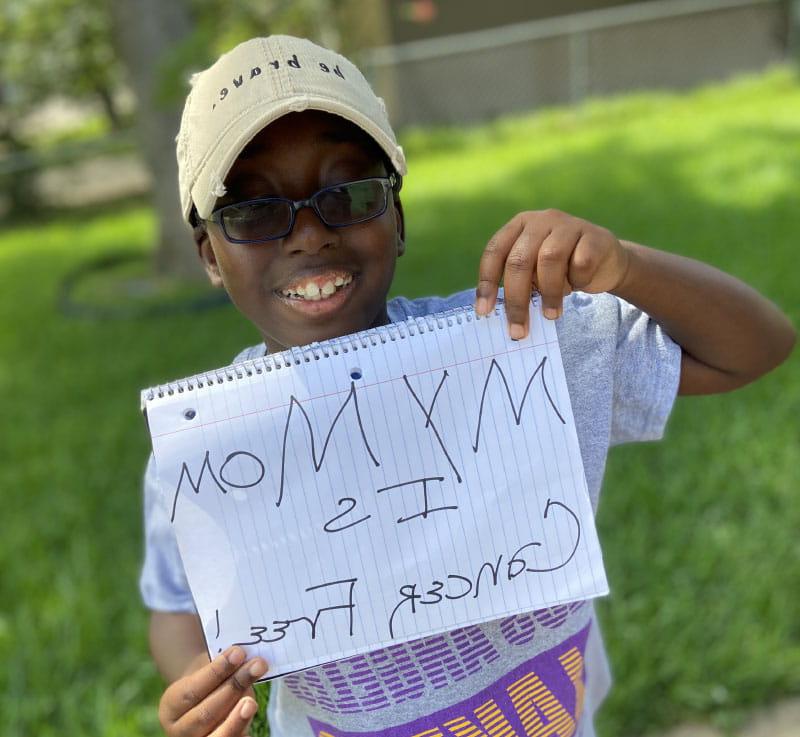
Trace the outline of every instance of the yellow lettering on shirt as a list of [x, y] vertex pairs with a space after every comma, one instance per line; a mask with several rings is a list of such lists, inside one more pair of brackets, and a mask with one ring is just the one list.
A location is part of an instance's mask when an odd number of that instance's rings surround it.
[[559, 660], [575, 688], [575, 720], [579, 719], [582, 714], [585, 694], [585, 686], [583, 674], [583, 666], [584, 662], [582, 654], [577, 647], [573, 647], [568, 651], [560, 656]]
[[493, 698], [474, 710], [480, 726], [465, 717], [459, 717], [446, 721], [443, 726], [448, 729], [452, 737], [518, 737], [517, 733], [511, 726]]
[[[574, 715], [570, 714], [537, 675], [532, 671], [509, 686], [508, 691], [513, 707], [525, 730], [525, 737], [573, 737], [577, 728], [577, 721], [582, 713], [585, 699], [584, 662], [582, 654], [577, 647], [573, 647], [557, 659], [575, 688], [575, 706]], [[417, 733], [412, 737], [519, 737], [494, 699], [490, 699], [474, 710], [475, 721], [462, 715], [444, 722], [441, 728], [436, 727]], [[321, 733], [318, 737], [333, 737], [327, 733]], [[446, 736], [442, 730], [447, 730]]]
[[576, 729], [576, 722], [535, 673], [529, 673], [508, 687], [508, 691], [515, 709], [525, 730], [526, 737], [572, 737]]

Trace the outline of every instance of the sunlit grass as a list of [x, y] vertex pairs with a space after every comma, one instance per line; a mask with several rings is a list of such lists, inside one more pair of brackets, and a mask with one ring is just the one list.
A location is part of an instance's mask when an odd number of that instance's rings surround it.
[[[146, 617], [135, 586], [142, 553], [139, 484], [149, 441], [137, 407], [139, 388], [225, 363], [245, 345], [256, 342], [256, 332], [230, 307], [188, 315], [102, 321], [67, 319], [54, 309], [62, 280], [83, 262], [120, 249], [146, 252], [154, 229], [150, 210], [136, 205], [90, 219], [74, 217], [6, 229], [0, 236], [0, 384], [4, 413], [0, 555], [0, 735], [157, 735], [156, 705], [162, 689], [146, 649]], [[633, 735], [702, 714], [730, 720], [742, 709], [800, 690], [800, 620], [797, 615], [800, 568], [798, 482], [800, 375], [797, 358], [759, 383], [730, 396], [679, 401], [664, 443], [616, 449], [611, 455], [598, 521], [613, 594], [600, 608], [617, 684], [601, 718], [604, 736]], [[403, 192], [409, 236], [393, 292], [412, 296], [453, 291], [474, 284], [479, 253], [492, 232], [519, 210], [554, 206], [600, 223], [622, 236], [704, 259], [748, 280], [781, 304], [800, 323], [796, 269], [800, 192], [800, 87], [791, 72], [779, 71], [686, 95], [639, 95], [504, 120], [474, 129], [413, 132], [404, 138], [411, 168]], [[112, 301], [107, 285], [97, 282], [82, 296]]]

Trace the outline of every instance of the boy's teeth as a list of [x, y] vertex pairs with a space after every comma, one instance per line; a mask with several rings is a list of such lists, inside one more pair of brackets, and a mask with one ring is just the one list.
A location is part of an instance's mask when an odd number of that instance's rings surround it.
[[339, 288], [348, 285], [352, 280], [352, 275], [338, 276], [335, 279], [326, 281], [320, 288], [318, 282], [310, 281], [305, 284], [283, 290], [282, 292], [286, 297], [303, 298], [312, 301], [318, 301], [331, 295]]

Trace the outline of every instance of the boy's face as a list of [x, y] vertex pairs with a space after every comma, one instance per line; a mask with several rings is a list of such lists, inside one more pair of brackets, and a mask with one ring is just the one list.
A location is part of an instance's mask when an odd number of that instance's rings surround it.
[[[397, 258], [403, 252], [401, 208], [390, 196], [385, 213], [367, 222], [335, 228], [327, 227], [310, 207], [299, 209], [292, 232], [284, 238], [255, 244], [228, 243], [219, 225], [208, 221], [206, 234], [197, 237], [201, 258], [213, 285], [224, 286], [237, 308], [257, 326], [271, 352], [347, 334], [388, 322], [385, 299], [392, 281]], [[339, 117], [314, 111], [286, 114], [260, 132], [247, 146], [226, 177], [227, 196], [218, 200], [214, 208], [259, 197], [278, 196], [300, 201], [324, 187], [370, 177], [387, 175], [378, 148], [360, 129]], [[320, 291], [320, 300], [298, 298], [297, 291], [314, 294], [314, 284]], [[324, 294], [332, 289], [328, 282], [337, 287], [331, 295]]]

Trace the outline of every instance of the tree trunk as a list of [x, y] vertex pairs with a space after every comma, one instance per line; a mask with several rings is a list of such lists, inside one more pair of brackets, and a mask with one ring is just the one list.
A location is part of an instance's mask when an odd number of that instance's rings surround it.
[[343, 54], [355, 62], [366, 76], [376, 93], [383, 97], [391, 119], [398, 118], [397, 71], [395, 65], [381, 65], [371, 66], [362, 53], [376, 47], [386, 46], [392, 44], [391, 29], [391, 4], [384, 1], [365, 3], [361, 0], [340, 0], [337, 4], [337, 16], [338, 26], [341, 30], [341, 43], [339, 49]]
[[22, 160], [22, 165], [15, 169], [12, 163], [10, 170], [4, 175], [0, 172], [0, 190], [4, 195], [0, 200], [0, 219], [6, 215], [12, 218], [25, 219], [25, 213], [39, 209], [41, 205], [35, 187], [35, 167], [25, 162], [26, 158], [34, 156], [31, 147], [15, 136], [10, 123], [7, 125], [0, 121], [0, 151], [5, 149], [4, 154], [11, 162], [15, 159]]
[[179, 125], [182, 100], [166, 104], [157, 91], [162, 88], [162, 77], [165, 55], [186, 39], [192, 29], [187, 0], [112, 0], [111, 7], [117, 45], [137, 99], [137, 132], [141, 151], [152, 177], [152, 196], [158, 224], [157, 240], [154, 257], [154, 266], [157, 273], [185, 279], [202, 279], [203, 275], [188, 227], [181, 218], [179, 201], [175, 141]]
[[117, 105], [112, 92], [104, 83], [100, 82], [95, 85], [95, 92], [102, 106], [104, 112], [111, 126], [113, 132], [119, 132], [122, 128], [122, 119], [117, 109]]

